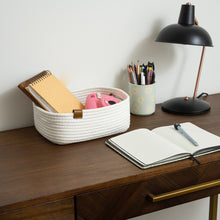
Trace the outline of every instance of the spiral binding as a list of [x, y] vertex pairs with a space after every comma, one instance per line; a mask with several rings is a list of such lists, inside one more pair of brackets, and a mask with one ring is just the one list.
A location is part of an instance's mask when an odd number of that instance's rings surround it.
[[34, 78], [34, 82], [30, 83], [32, 84], [29, 84], [33, 86], [37, 84], [46, 78], [52, 75], [52, 74], [48, 69], [47, 72], [46, 70], [47, 74], [42, 76], [43, 75], [39, 75], [35, 80]]

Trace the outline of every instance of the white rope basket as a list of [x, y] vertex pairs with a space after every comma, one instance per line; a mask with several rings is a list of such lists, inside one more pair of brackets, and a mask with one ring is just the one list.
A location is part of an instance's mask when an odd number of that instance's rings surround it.
[[73, 118], [73, 113], [55, 113], [49, 112], [33, 104], [34, 116], [34, 124], [38, 132], [47, 139], [52, 142], [60, 145], [74, 143], [98, 138], [115, 134], [120, 133], [125, 131], [129, 128], [130, 124], [130, 110], [129, 95], [122, 90], [114, 88], [93, 88], [72, 92], [83, 104], [85, 104], [86, 98], [90, 93], [99, 92], [107, 95], [111, 93], [118, 98], [122, 99], [122, 101], [116, 104], [109, 106], [100, 108], [83, 110], [83, 118]]

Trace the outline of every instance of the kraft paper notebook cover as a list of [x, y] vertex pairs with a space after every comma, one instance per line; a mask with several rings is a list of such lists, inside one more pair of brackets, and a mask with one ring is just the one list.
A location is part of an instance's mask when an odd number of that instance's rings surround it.
[[173, 125], [160, 127], [156, 128], [151, 131], [145, 128], [137, 129], [117, 136], [110, 139], [106, 141], [106, 145], [110, 147], [140, 168], [144, 169], [172, 162], [189, 158], [199, 157], [199, 156], [215, 152], [220, 150], [220, 137], [213, 134], [189, 122], [181, 123], [181, 127], [188, 133], [197, 141], [199, 145], [195, 146], [179, 132], [175, 129]]
[[19, 88], [37, 105], [51, 112], [64, 113], [70, 113], [75, 109], [80, 110], [84, 107], [82, 103], [67, 89], [61, 81], [56, 78], [53, 74], [48, 71], [44, 71], [18, 85]]

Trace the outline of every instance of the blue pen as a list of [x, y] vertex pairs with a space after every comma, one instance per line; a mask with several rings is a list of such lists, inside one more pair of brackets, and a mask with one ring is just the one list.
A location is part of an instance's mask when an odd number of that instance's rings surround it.
[[186, 133], [187, 132], [183, 130], [180, 124], [176, 123], [175, 122], [174, 126], [176, 130], [177, 130], [185, 137], [192, 143], [196, 146], [198, 146], [198, 144], [190, 135]]

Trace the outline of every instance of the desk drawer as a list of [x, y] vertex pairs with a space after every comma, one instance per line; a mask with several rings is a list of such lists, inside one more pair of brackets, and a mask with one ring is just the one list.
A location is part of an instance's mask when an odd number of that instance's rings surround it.
[[208, 189], [205, 189], [172, 198], [157, 202], [152, 202], [149, 198], [148, 194], [153, 194], [155, 195], [162, 194], [187, 187], [216, 180], [220, 180], [220, 173], [219, 171], [220, 161], [185, 169], [180, 171], [159, 176], [141, 181], [131, 183], [105, 189], [76, 196], [77, 220], [88, 219], [125, 219], [141, 215], [176, 205], [202, 198], [219, 193], [220, 189], [219, 183], [215, 186], [208, 186]]

